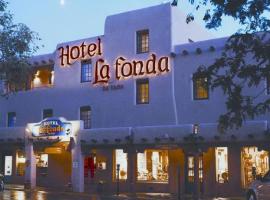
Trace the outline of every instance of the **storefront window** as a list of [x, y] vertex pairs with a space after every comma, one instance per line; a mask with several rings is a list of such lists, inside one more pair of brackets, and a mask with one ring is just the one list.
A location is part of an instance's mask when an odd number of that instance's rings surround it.
[[4, 175], [7, 176], [11, 176], [12, 174], [12, 156], [5, 156], [5, 171]]
[[140, 181], [149, 181], [164, 182], [168, 182], [168, 151], [166, 150], [145, 150], [144, 153], [138, 153], [137, 156], [137, 180]]
[[25, 172], [25, 157], [23, 153], [21, 152], [17, 152], [16, 157], [16, 168], [17, 176], [24, 176]]
[[126, 180], [127, 178], [127, 153], [123, 153], [125, 152], [121, 149], [116, 149], [115, 152], [115, 181], [117, 178], [117, 165], [119, 165], [120, 166], [119, 171], [119, 179], [122, 180]]
[[269, 169], [269, 156], [268, 158], [269, 153], [266, 151], [259, 151], [257, 147], [247, 147], [242, 149], [241, 154], [242, 179], [242, 183], [243, 187], [248, 187], [252, 181], [256, 178], [256, 175], [261, 175], [263, 176]]
[[37, 167], [42, 168], [47, 168], [48, 166], [48, 154], [38, 154], [40, 155], [36, 155], [36, 163]]
[[94, 155], [92, 156], [88, 156], [84, 158], [84, 176], [85, 178], [89, 177], [94, 178], [96, 167], [96, 156]]
[[215, 149], [216, 167], [216, 179], [218, 183], [224, 183], [228, 182], [228, 148], [226, 147], [218, 147]]

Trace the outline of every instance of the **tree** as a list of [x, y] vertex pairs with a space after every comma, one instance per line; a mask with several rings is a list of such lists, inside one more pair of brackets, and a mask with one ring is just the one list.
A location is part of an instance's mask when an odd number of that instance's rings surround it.
[[[241, 127], [244, 121], [248, 119], [253, 119], [270, 111], [270, 98], [265, 95], [266, 88], [259, 90], [259, 85], [264, 84], [267, 80], [270, 84], [270, 0], [204, 0], [200, 1], [192, 0], [188, 1], [195, 6], [196, 10], [200, 9], [204, 9], [205, 13], [203, 19], [206, 24], [206, 28], [211, 29], [217, 29], [222, 26], [222, 20], [226, 17], [231, 17], [240, 24], [241, 28], [234, 34], [228, 38], [221, 56], [216, 59], [210, 66], [200, 66], [197, 72], [207, 74], [209, 80], [208, 84], [212, 90], [221, 88], [226, 96], [226, 105], [227, 111], [219, 116], [219, 129], [224, 132], [229, 128], [237, 128]], [[255, 94], [247, 94], [243, 89], [247, 87], [257, 90]], [[194, 20], [194, 15], [192, 13], [187, 16], [187, 23]]]
[[31, 76], [31, 68], [29, 63], [29, 59], [32, 55], [38, 48], [34, 42], [39, 39], [38, 35], [30, 30], [26, 25], [21, 23], [17, 24], [13, 23], [13, 17], [7, 9], [7, 5], [8, 3], [4, 0], [0, 0], [0, 82], [5, 83], [8, 87], [8, 91], [4, 94], [6, 95], [19, 90], [24, 89], [27, 87], [26, 85], [29, 80], [29, 76]]

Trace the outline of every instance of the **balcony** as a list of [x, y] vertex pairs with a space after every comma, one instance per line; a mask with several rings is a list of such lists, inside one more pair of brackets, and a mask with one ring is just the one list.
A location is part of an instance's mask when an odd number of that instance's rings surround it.
[[54, 83], [54, 74], [53, 67], [49, 66], [45, 67], [36, 69], [34, 75], [33, 79], [31, 83], [31, 89], [45, 88], [49, 88], [53, 87]]

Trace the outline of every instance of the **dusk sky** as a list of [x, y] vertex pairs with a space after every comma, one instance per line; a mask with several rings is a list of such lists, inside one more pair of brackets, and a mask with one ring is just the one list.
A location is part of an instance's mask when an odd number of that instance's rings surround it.
[[[44, 45], [36, 54], [52, 53], [55, 49], [58, 43], [80, 39], [104, 34], [104, 24], [106, 16], [113, 14], [156, 5], [169, 1], [159, 0], [99, 0], [19, 0], [13, 0], [9, 2], [8, 10], [14, 15], [14, 19], [16, 23], [22, 22], [31, 28], [30, 29], [38, 33], [41, 39], [42, 39], [39, 45]], [[236, 31], [239, 27], [231, 22], [230, 20], [225, 20], [221, 29], [211, 31], [213, 38], [228, 36]], [[189, 5], [188, 0], [179, 0], [178, 7], [179, 10], [186, 14], [190, 12], [194, 11], [194, 6]], [[204, 22], [201, 20], [202, 16], [202, 12], [196, 14], [196, 22], [204, 26]]]

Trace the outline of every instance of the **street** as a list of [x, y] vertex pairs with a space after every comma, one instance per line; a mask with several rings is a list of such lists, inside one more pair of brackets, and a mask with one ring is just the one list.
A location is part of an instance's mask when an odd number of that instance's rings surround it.
[[[81, 194], [68, 192], [54, 192], [36, 191], [30, 192], [30, 191], [8, 190], [3, 191], [5, 192], [0, 192], [0, 200], [75, 200], [73, 199], [80, 200], [164, 200], [172, 200], [176, 199], [168, 195], [156, 194], [136, 194], [138, 195], [132, 197], [124, 195], [117, 196], [111, 195], [113, 196], [101, 196], [85, 194]], [[210, 199], [213, 200], [244, 200], [244, 198], [213, 198], [215, 199]], [[182, 199], [188, 200], [191, 198], [184, 198]], [[204, 199], [207, 200], [211, 200], [209, 199]]]

